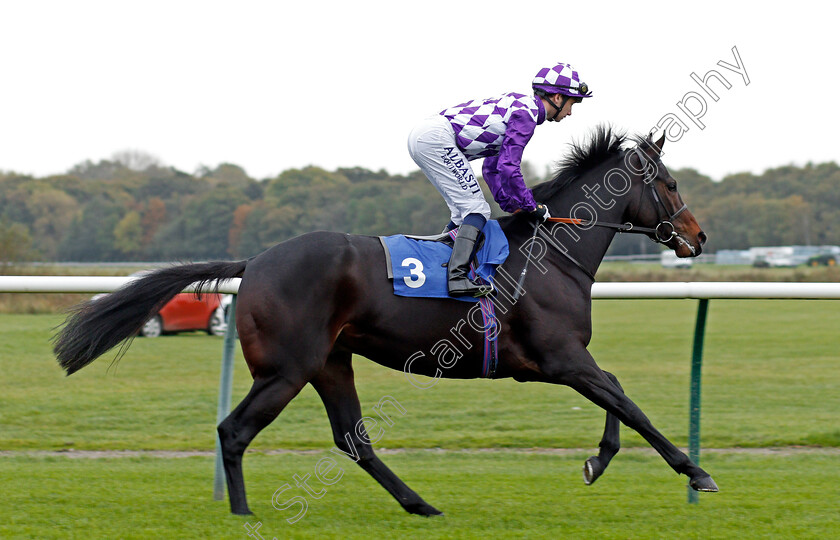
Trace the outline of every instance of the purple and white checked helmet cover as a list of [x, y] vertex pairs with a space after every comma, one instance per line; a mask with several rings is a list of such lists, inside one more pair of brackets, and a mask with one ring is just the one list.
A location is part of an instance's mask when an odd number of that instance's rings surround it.
[[569, 64], [563, 63], [559, 63], [552, 67], [546, 67], [539, 70], [532, 83], [532, 88], [536, 90], [541, 90], [550, 94], [558, 93], [573, 97], [591, 97], [592, 93], [586, 84], [580, 81], [579, 74]]

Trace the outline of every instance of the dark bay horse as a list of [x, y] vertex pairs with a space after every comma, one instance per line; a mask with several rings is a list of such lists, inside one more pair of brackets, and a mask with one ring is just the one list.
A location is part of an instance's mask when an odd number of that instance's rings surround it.
[[[453, 300], [397, 297], [386, 275], [385, 256], [378, 237], [318, 232], [287, 240], [246, 261], [185, 264], [158, 270], [107, 296], [77, 306], [55, 338], [55, 354], [69, 375], [122, 342], [121, 354], [146, 320], [164, 303], [193, 282], [208, 288], [211, 281], [241, 277], [235, 321], [242, 349], [254, 381], [249, 393], [218, 427], [232, 513], [249, 514], [241, 465], [245, 448], [308, 383], [316, 389], [327, 410], [335, 444], [381, 484], [409, 512], [427, 516], [441, 513], [402, 482], [374, 453], [364, 425], [354, 382], [352, 354], [358, 354], [387, 367], [429, 377], [474, 378], [481, 376], [484, 334], [470, 331], [465, 321], [473, 304]], [[499, 220], [510, 244], [511, 254], [499, 270], [496, 295], [498, 364], [493, 377], [567, 385], [607, 411], [599, 453], [585, 461], [584, 480], [588, 485], [598, 479], [619, 449], [619, 421], [640, 433], [676, 472], [687, 475], [694, 490], [718, 491], [713, 479], [653, 427], [647, 417], [623, 392], [615, 376], [600, 369], [587, 350], [591, 335], [591, 287], [594, 275], [616, 232], [640, 232], [674, 250], [680, 258], [699, 255], [706, 237], [678, 194], [676, 183], [660, 160], [664, 139], [628, 138], [600, 126], [585, 143], [574, 145], [555, 178], [533, 189], [536, 200], [547, 205], [558, 220], [539, 226], [524, 212]], [[441, 358], [416, 352], [439, 350], [443, 344], [450, 348], [446, 370], [440, 370]], [[528, 261], [530, 268], [519, 289], [517, 279]]]

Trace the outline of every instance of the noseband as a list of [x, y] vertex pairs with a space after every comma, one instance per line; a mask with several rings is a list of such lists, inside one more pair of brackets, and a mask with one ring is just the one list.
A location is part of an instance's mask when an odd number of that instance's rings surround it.
[[[669, 214], [668, 210], [664, 203], [659, 196], [655, 188], [654, 183], [655, 178], [648, 167], [649, 161], [641, 150], [637, 146], [632, 150], [636, 153], [645, 172], [644, 183], [650, 187], [650, 192], [652, 196], [657, 213], [658, 224], [652, 230], [654, 240], [659, 243], [665, 243], [679, 236], [672, 222], [682, 213], [688, 208], [685, 203], [678, 209], [674, 212]], [[644, 188], [641, 193], [636, 215], [633, 220], [637, 217], [641, 207], [641, 199], [644, 195], [645, 191]], [[651, 234], [650, 229], [636, 228], [635, 230], [647, 234]], [[626, 225], [633, 227], [632, 223], [628, 223]], [[655, 164], [653, 169], [656, 170]]]

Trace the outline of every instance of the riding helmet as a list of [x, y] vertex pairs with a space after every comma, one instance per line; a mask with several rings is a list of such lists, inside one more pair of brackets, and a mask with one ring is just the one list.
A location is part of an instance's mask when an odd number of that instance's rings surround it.
[[536, 92], [540, 92], [548, 94], [554, 94], [559, 93], [567, 96], [583, 98], [592, 96], [592, 93], [585, 82], [581, 82], [578, 72], [573, 69], [569, 64], [563, 63], [559, 63], [551, 67], [545, 67], [539, 70], [532, 82], [532, 87]]

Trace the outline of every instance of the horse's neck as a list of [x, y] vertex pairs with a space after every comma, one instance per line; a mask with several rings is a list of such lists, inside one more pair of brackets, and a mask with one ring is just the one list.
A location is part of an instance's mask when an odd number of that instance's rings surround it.
[[[560, 193], [553, 203], [548, 203], [553, 217], [570, 217], [588, 220], [593, 219], [599, 222], [620, 223], [628, 202], [628, 197], [611, 197], [603, 187], [594, 193], [600, 197], [585, 197], [586, 193], [583, 188], [584, 184], [582, 180], [570, 186]], [[601, 263], [616, 233], [615, 229], [599, 226], [583, 227], [565, 224], [556, 224], [550, 228], [551, 238], [557, 243], [554, 247], [566, 253], [577, 262], [589, 273], [594, 275]], [[563, 254], [557, 253], [558, 258]], [[590, 182], [589, 186], [596, 185]]]

